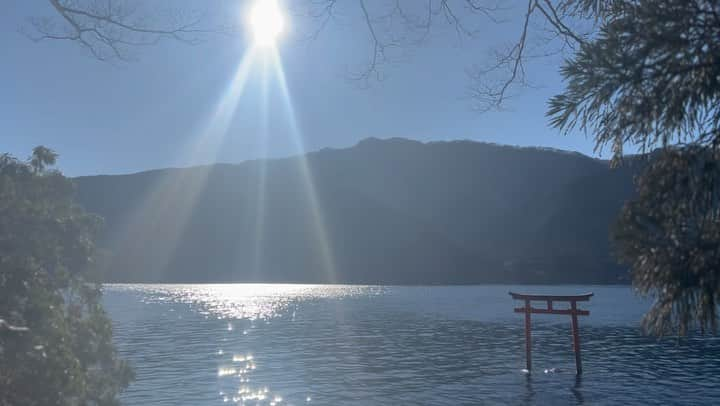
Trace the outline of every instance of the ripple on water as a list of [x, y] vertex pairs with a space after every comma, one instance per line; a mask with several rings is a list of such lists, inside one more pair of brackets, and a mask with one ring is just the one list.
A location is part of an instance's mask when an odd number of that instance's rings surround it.
[[113, 285], [106, 287], [106, 305], [115, 325], [115, 337], [121, 353], [135, 364], [137, 380], [123, 396], [124, 404], [134, 405], [299, 404], [543, 404], [707, 404], [720, 398], [720, 341], [714, 338], [658, 341], [638, 334], [637, 317], [643, 310], [628, 289], [592, 287], [598, 299], [591, 307], [592, 317], [580, 320], [585, 376], [576, 380], [567, 321], [538, 318], [534, 323], [533, 360], [537, 373], [523, 374], [524, 361], [522, 319], [511, 312], [512, 304], [507, 297], [508, 287], [496, 286], [411, 288], [385, 287], [287, 285]]

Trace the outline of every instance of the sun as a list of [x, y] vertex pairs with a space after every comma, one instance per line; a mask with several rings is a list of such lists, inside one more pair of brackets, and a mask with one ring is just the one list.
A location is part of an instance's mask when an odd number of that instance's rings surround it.
[[256, 0], [250, 10], [248, 18], [248, 22], [255, 44], [262, 47], [270, 47], [275, 45], [278, 39], [284, 30], [285, 20], [277, 0]]

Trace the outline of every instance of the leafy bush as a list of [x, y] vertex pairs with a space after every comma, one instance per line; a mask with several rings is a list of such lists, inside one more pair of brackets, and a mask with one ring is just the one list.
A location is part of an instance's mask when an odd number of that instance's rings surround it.
[[91, 275], [95, 247], [93, 242], [102, 223], [101, 218], [87, 213], [74, 202], [74, 185], [58, 171], [46, 169], [54, 163], [56, 156], [49, 148], [37, 147], [29, 161], [24, 162], [6, 154], [0, 156], [0, 405], [118, 405], [117, 395], [133, 380], [132, 369], [118, 357], [112, 342], [112, 326], [101, 305], [101, 286]]

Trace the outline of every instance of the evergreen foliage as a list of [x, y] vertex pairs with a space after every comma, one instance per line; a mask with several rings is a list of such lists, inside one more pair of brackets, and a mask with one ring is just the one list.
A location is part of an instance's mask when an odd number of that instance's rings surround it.
[[720, 175], [718, 155], [716, 151], [696, 146], [665, 151], [660, 158], [655, 160], [638, 180], [639, 195], [636, 199], [627, 203], [618, 220], [614, 233], [620, 258], [632, 266], [635, 285], [642, 294], [653, 294], [657, 296], [655, 304], [644, 319], [644, 327], [651, 332], [661, 335], [672, 328], [685, 335], [696, 321], [702, 330], [717, 330], [717, 307], [720, 301]]
[[0, 405], [118, 405], [117, 394], [132, 381], [132, 371], [117, 355], [112, 342], [112, 326], [101, 305], [101, 291], [99, 283], [93, 279], [90, 272], [95, 248], [94, 241], [102, 222], [99, 217], [85, 213], [74, 201], [74, 185], [58, 171], [48, 169], [55, 161], [57, 155], [50, 149], [37, 147], [28, 161], [24, 162], [6, 154], [0, 156]]
[[616, 163], [621, 160], [624, 146], [631, 145], [645, 151], [660, 147], [663, 151], [651, 155], [652, 162], [637, 180], [639, 191], [637, 198], [626, 205], [615, 228], [614, 238], [620, 258], [632, 266], [634, 284], [642, 294], [654, 296], [657, 301], [643, 323], [649, 332], [660, 334], [672, 329], [684, 335], [693, 325], [716, 330], [719, 287], [718, 280], [718, 197], [720, 126], [720, 0], [625, 0], [608, 2], [601, 31], [594, 39], [584, 44], [574, 57], [561, 68], [568, 88], [550, 100], [548, 113], [553, 125], [568, 131], [578, 128], [594, 135], [598, 149], [611, 145]]

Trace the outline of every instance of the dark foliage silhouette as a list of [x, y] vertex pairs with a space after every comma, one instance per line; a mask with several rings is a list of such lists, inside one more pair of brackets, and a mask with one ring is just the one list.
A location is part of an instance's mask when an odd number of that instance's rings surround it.
[[118, 403], [117, 395], [132, 380], [132, 373], [128, 366], [118, 358], [111, 339], [112, 327], [100, 304], [101, 288], [91, 275], [94, 240], [102, 220], [86, 213], [74, 202], [74, 184], [59, 172], [46, 169], [55, 162], [56, 154], [47, 148], [36, 147], [29, 162], [22, 162], [8, 155], [0, 155], [0, 405], [113, 405]]

